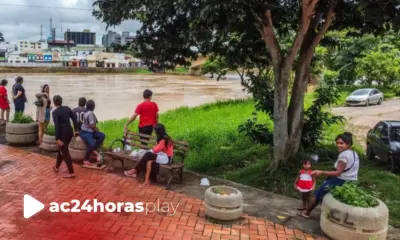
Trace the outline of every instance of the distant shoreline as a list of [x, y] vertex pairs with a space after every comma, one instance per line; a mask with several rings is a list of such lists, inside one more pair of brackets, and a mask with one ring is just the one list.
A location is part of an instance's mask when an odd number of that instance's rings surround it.
[[[147, 74], [151, 75], [153, 74], [157, 75], [161, 73], [154, 73], [146, 69], [142, 68], [89, 68], [67, 67], [0, 67], [0, 73], [41, 73], [64, 74], [66, 73], [71, 74]], [[173, 75], [189, 75], [187, 71], [167, 71], [166, 74]]]

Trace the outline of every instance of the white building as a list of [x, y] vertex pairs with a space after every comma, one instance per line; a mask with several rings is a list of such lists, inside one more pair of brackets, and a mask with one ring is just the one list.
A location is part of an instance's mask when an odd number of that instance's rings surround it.
[[26, 55], [27, 54], [22, 54], [18, 51], [19, 52], [14, 52], [9, 54], [8, 57], [8, 61], [6, 62], [14, 64], [15, 63], [28, 63], [28, 59]]
[[22, 40], [18, 40], [17, 42], [17, 46], [19, 51], [28, 50], [34, 50], [32, 49], [41, 50], [46, 50], [48, 49], [48, 45], [47, 42], [43, 41], [38, 41]]
[[6, 52], [10, 53], [16, 51], [17, 51], [17, 47], [16, 44], [11, 44], [7, 42], [0, 42], [0, 49], [5, 50], [6, 50]]
[[123, 46], [127, 44], [132, 42], [135, 38], [135, 36], [131, 36], [129, 32], [122, 32], [122, 35], [116, 32], [110, 31], [108, 31], [107, 34], [103, 35], [102, 39], [102, 43], [105, 47], [109, 47], [114, 43]]

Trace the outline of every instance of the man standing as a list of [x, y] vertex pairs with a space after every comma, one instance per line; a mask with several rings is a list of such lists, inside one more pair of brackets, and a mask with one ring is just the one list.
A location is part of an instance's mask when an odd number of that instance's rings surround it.
[[76, 116], [77, 121], [78, 125], [78, 127], [77, 131], [80, 131], [81, 129], [82, 124], [84, 120], [84, 114], [88, 111], [86, 107], [85, 106], [87, 102], [86, 98], [84, 97], [80, 97], [78, 101], [78, 107], [73, 109], [72, 111]]
[[15, 79], [16, 83], [13, 87], [13, 97], [15, 109], [16, 114], [18, 112], [19, 112], [23, 113], [25, 108], [25, 104], [27, 101], [24, 87], [22, 86], [23, 82], [23, 78], [22, 77], [18, 77]]
[[144, 98], [143, 102], [139, 104], [136, 108], [135, 112], [125, 125], [124, 127], [125, 133], [128, 129], [128, 126], [138, 117], [136, 116], [140, 116], [139, 121], [139, 133], [149, 135], [151, 135], [154, 127], [158, 122], [159, 115], [158, 114], [159, 109], [156, 103], [151, 101], [153, 92], [147, 89], [143, 92], [143, 98]]

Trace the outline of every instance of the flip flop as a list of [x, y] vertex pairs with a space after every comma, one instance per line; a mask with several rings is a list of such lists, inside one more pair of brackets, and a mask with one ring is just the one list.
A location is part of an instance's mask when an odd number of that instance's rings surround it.
[[139, 188], [148, 187], [151, 185], [149, 184], [141, 184], [140, 183]]
[[129, 171], [124, 171], [124, 175], [126, 175], [126, 176], [135, 178], [136, 176], [136, 174], [129, 174]]
[[76, 177], [74, 173], [73, 175], [66, 175], [62, 177], [67, 179], [71, 178], [75, 178]]
[[58, 169], [54, 166], [52, 167], [54, 172], [58, 172], [60, 170]]
[[297, 215], [305, 219], [310, 219], [310, 216], [305, 215], [303, 212], [298, 212]]

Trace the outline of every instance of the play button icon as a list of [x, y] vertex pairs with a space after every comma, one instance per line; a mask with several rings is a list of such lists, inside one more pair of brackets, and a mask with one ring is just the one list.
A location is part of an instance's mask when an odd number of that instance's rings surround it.
[[44, 204], [37, 200], [31, 196], [27, 194], [25, 194], [24, 197], [24, 218], [27, 219], [44, 209]]

